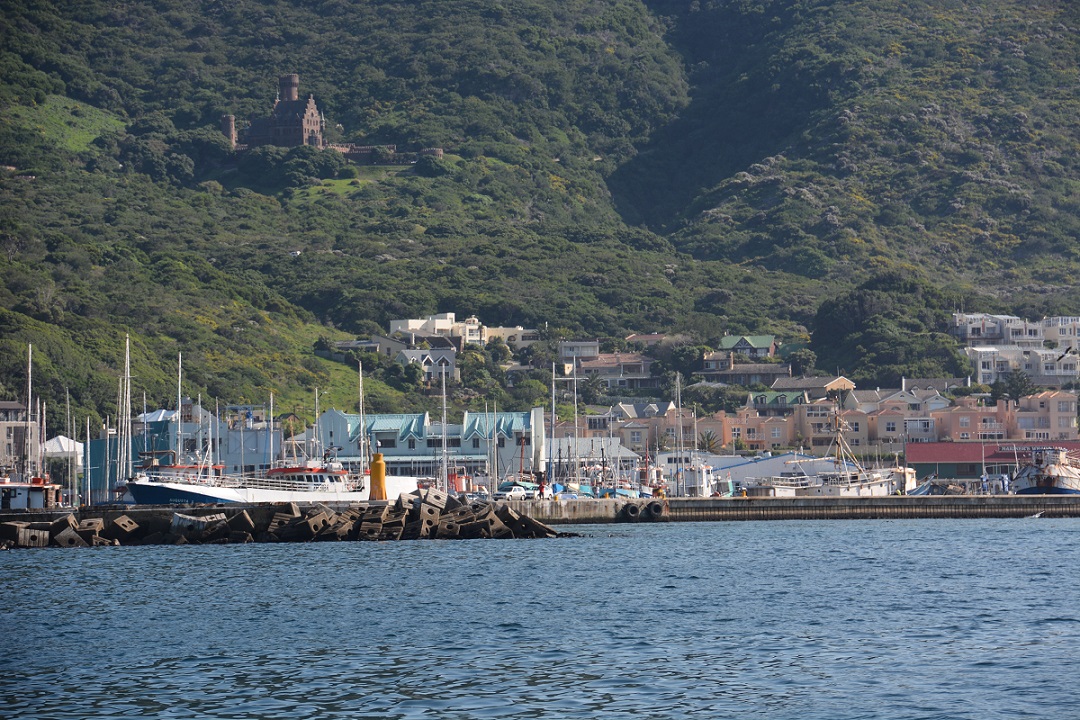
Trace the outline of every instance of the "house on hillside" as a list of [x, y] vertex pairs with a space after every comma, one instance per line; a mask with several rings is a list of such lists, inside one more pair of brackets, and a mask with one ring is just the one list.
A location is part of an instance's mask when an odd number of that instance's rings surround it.
[[777, 391], [805, 391], [811, 400], [816, 400], [834, 396], [854, 390], [855, 386], [853, 382], [842, 376], [827, 376], [823, 377], [787, 377], [779, 378], [771, 384], [771, 389]]
[[786, 417], [792, 415], [798, 406], [808, 404], [810, 399], [805, 391], [794, 390], [790, 391], [770, 391], [750, 392], [747, 396], [746, 407], [753, 408], [756, 413], [763, 417]]
[[725, 369], [715, 370], [707, 372], [703, 371], [699, 373], [709, 381], [722, 383], [728, 385], [737, 385], [747, 387], [758, 385], [769, 387], [778, 379], [792, 376], [790, 364], [766, 363], [746, 363], [729, 366]]
[[774, 335], [753, 335], [751, 336], [725, 336], [720, 339], [718, 350], [723, 353], [732, 353], [744, 355], [752, 360], [775, 356], [778, 348]]
[[448, 381], [460, 381], [460, 371], [456, 364], [456, 350], [453, 348], [407, 349], [399, 351], [394, 361], [402, 365], [417, 364], [423, 369], [423, 378], [426, 383], [438, 383], [444, 375]]
[[596, 377], [604, 381], [608, 389], [620, 389], [635, 390], [645, 388], [654, 388], [659, 386], [659, 378], [651, 375], [652, 358], [638, 353], [603, 353], [593, 358], [579, 360], [578, 371], [580, 375]]

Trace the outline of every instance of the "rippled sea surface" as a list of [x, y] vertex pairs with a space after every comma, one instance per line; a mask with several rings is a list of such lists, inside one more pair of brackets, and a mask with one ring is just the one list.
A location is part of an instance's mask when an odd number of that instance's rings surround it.
[[1075, 718], [1080, 664], [1080, 520], [762, 522], [564, 527], [582, 536], [538, 541], [435, 541], [25, 550], [0, 553], [0, 716], [7, 718], [690, 718]]

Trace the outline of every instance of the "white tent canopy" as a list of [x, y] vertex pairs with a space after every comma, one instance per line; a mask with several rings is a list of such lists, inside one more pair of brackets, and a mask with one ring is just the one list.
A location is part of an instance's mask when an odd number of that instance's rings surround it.
[[83, 457], [84, 445], [72, 439], [60, 435], [46, 441], [44, 449], [44, 454], [45, 458], [49, 459], [53, 458], [66, 459], [74, 458], [77, 463], [77, 468], [81, 471], [83, 464]]

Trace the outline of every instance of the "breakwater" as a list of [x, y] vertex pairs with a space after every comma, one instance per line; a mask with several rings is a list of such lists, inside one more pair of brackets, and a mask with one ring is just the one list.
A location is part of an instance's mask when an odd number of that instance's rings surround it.
[[[0, 526], [6, 526], [9, 540], [17, 540], [19, 531], [45, 531], [48, 545], [52, 536], [64, 533], [71, 546], [81, 546], [75, 536], [92, 545], [96, 536], [113, 542], [176, 542], [181, 535], [185, 542], [233, 542], [335, 539], [389, 540], [419, 538], [524, 537], [551, 536], [549, 525], [598, 524], [624, 522], [672, 522], [786, 520], [958, 519], [973, 518], [1080, 517], [1080, 496], [1047, 495], [1003, 496], [954, 495], [928, 496], [773, 498], [671, 498], [663, 500], [582, 499], [565, 501], [543, 500], [504, 501], [493, 505], [461, 505], [442, 508], [414, 497], [408, 510], [400, 500], [331, 508], [324, 505], [236, 504], [188, 506], [100, 506], [44, 511], [0, 511]], [[185, 525], [184, 517], [203, 519]]]
[[402, 495], [395, 501], [377, 501], [350, 504], [335, 508], [324, 504], [300, 505], [293, 503], [255, 505], [145, 506], [124, 506], [109, 508], [88, 508], [78, 511], [19, 513], [0, 515], [0, 549], [55, 546], [69, 548], [127, 545], [238, 544], [257, 542], [295, 542], [359, 540], [378, 541], [429, 539], [531, 538], [554, 537], [558, 534], [548, 526], [509, 507], [505, 502], [465, 502], [436, 489]]

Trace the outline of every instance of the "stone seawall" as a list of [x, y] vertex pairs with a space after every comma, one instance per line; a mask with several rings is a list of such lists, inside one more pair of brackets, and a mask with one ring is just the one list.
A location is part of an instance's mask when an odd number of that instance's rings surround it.
[[[907, 496], [831, 498], [672, 498], [664, 500], [581, 499], [564, 501], [544, 500], [516, 500], [503, 503], [522, 515], [548, 525], [599, 524], [621, 522], [656, 522], [848, 519], [1017, 518], [1036, 516], [1044, 517], [1080, 517], [1080, 496], [954, 496], [911, 497]], [[126, 516], [149, 532], [167, 532], [175, 513], [225, 512], [230, 515], [245, 511], [257, 527], [269, 523], [277, 509], [275, 505], [249, 505], [226, 504], [195, 506], [112, 506], [46, 511], [0, 511], [0, 522], [48, 522], [73, 514], [77, 520], [100, 518], [107, 524]]]
[[[649, 521], [726, 521], [816, 519], [951, 518], [1015, 518], [1039, 514], [1043, 517], [1080, 517], [1080, 496], [996, 496], [954, 495], [950, 496], [822, 497], [792, 498], [671, 498], [663, 501], [664, 513], [648, 513], [648, 500], [631, 500], [511, 501], [514, 509], [544, 523], [567, 524]], [[629, 504], [637, 506], [639, 512], [627, 513]]]

